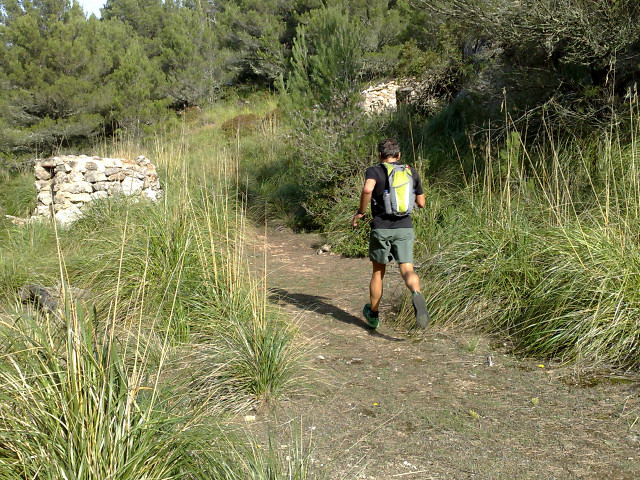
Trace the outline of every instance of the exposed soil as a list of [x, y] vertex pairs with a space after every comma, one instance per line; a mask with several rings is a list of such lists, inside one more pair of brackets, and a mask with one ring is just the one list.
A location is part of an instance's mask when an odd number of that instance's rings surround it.
[[268, 431], [279, 438], [278, 442], [290, 442], [292, 437], [277, 433], [295, 425], [311, 448], [313, 472], [330, 479], [585, 479], [640, 479], [640, 383], [632, 378], [585, 372], [571, 366], [555, 366], [540, 360], [518, 358], [506, 353], [501, 343], [487, 337], [456, 332], [434, 325], [420, 335], [393, 329], [383, 317], [391, 308], [391, 298], [405, 291], [396, 268], [390, 269], [385, 280], [381, 325], [375, 332], [367, 328], [360, 313], [368, 297], [370, 261], [317, 253], [322, 240], [319, 236], [295, 234], [287, 230], [271, 230], [255, 246], [256, 264], [266, 247], [268, 282], [271, 298], [300, 323], [301, 334], [309, 341], [308, 360], [314, 366], [308, 391], [288, 397], [271, 410], [258, 413], [257, 420], [246, 425], [257, 433]]

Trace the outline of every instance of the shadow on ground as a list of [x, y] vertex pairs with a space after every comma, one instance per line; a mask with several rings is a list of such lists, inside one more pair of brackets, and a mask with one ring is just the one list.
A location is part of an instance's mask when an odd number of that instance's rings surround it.
[[405, 341], [405, 339], [392, 337], [381, 333], [368, 327], [364, 320], [330, 303], [326, 297], [299, 293], [293, 293], [284, 289], [278, 288], [271, 288], [269, 291], [269, 299], [274, 303], [283, 302], [292, 305], [300, 309], [305, 311], [318, 313], [324, 315], [329, 315], [339, 321], [359, 327], [365, 330], [368, 334], [382, 338], [390, 341], [399, 342]]

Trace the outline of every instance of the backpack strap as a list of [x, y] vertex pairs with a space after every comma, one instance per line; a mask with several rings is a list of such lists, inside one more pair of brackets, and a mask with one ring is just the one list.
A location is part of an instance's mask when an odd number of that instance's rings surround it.
[[378, 165], [382, 168], [385, 173], [385, 185], [384, 189], [389, 190], [390, 186], [389, 181], [389, 177], [391, 173], [387, 166], [389, 164], [382, 162]]
[[381, 161], [380, 166], [382, 166], [385, 171], [387, 178], [391, 175], [392, 171], [398, 166], [404, 167], [404, 168], [413, 179], [413, 174], [410, 166], [405, 164], [393, 163], [388, 163], [382, 162]]

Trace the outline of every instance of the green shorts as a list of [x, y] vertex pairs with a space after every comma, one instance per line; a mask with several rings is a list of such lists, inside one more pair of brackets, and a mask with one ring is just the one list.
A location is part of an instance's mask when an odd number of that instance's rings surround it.
[[392, 259], [399, 263], [413, 263], [414, 228], [399, 228], [397, 229], [372, 229], [371, 232], [369, 246], [369, 257], [371, 261], [383, 264], [388, 264]]

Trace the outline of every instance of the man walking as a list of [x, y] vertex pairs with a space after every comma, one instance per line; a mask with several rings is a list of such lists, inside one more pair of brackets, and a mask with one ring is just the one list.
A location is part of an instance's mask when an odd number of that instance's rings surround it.
[[[415, 205], [422, 209], [425, 205], [425, 199], [419, 176], [417, 171], [399, 163], [401, 155], [399, 146], [394, 137], [379, 143], [378, 148], [381, 164], [366, 169], [366, 180], [361, 194], [359, 211], [353, 217], [353, 226], [357, 227], [357, 221], [364, 216], [367, 207], [371, 202], [372, 216], [369, 255], [373, 269], [370, 285], [370, 302], [364, 306], [363, 313], [368, 325], [375, 330], [379, 323], [379, 306], [383, 291], [383, 281], [387, 263], [394, 259], [399, 265], [400, 272], [406, 285], [412, 293], [412, 298], [417, 324], [424, 329], [430, 320], [425, 301], [420, 289], [419, 280], [413, 269], [413, 254], [414, 230], [409, 208], [407, 213], [390, 210], [388, 197], [393, 195], [393, 187], [390, 183], [391, 172], [397, 170], [408, 171], [404, 176], [413, 182], [411, 193], [415, 193]], [[411, 204], [414, 198], [411, 194]]]

